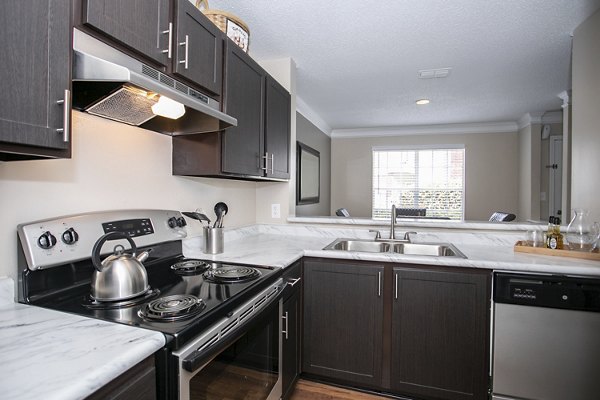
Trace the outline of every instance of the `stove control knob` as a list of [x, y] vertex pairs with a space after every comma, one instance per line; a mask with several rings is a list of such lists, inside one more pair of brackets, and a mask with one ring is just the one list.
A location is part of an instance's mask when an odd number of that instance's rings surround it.
[[71, 227], [62, 234], [62, 240], [65, 244], [70, 245], [71, 245], [78, 241], [79, 237], [77, 232]]
[[183, 227], [187, 225], [187, 224], [186, 220], [182, 217], [178, 217], [180, 218], [177, 218], [176, 223], [178, 227]]
[[172, 228], [176, 228], [178, 225], [178, 221], [176, 217], [170, 217], [167, 222], [169, 227]]
[[41, 235], [40, 236], [37, 241], [38, 245], [43, 249], [49, 249], [53, 247], [56, 243], [56, 236], [52, 235], [48, 230]]

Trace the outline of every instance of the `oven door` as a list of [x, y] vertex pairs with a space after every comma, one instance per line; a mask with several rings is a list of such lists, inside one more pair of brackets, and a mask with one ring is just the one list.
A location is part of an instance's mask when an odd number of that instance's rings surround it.
[[[235, 311], [231, 317], [226, 318], [201, 335], [190, 344], [178, 352], [173, 352], [179, 366], [179, 400], [237, 399], [280, 399], [282, 392], [280, 366], [282, 292], [278, 286], [276, 292], [264, 292]], [[265, 299], [258, 308], [255, 303]]]

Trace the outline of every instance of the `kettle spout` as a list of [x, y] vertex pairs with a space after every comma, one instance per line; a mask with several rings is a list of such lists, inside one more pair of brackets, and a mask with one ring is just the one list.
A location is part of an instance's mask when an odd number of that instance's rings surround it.
[[136, 256], [136, 258], [140, 263], [144, 263], [148, 258], [150, 254], [151, 249], [148, 250], [143, 252]]

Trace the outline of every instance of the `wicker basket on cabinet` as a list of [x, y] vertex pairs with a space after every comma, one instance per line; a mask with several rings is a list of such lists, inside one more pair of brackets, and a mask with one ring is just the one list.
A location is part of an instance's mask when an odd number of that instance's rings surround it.
[[209, 8], [208, 0], [196, 0], [195, 3], [196, 7], [201, 10], [204, 15], [210, 20], [233, 41], [246, 52], [248, 53], [250, 33], [248, 26], [238, 17], [228, 12]]

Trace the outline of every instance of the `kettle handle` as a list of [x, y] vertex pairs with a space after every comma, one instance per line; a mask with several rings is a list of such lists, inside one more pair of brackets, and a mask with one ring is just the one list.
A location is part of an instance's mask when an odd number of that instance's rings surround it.
[[102, 247], [106, 241], [111, 240], [122, 239], [126, 239], [131, 246], [134, 258], [137, 251], [137, 247], [135, 243], [131, 237], [125, 233], [118, 231], [114, 231], [106, 234], [99, 238], [94, 245], [92, 251], [92, 262], [95, 268], [98, 272], [102, 272], [103, 267], [100, 258], [100, 252]]

